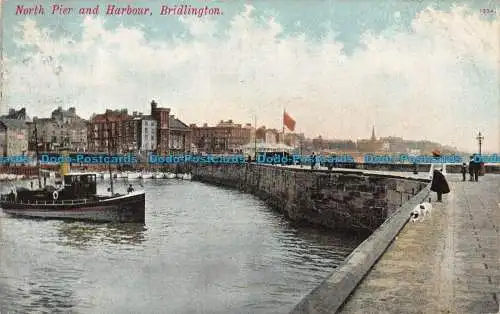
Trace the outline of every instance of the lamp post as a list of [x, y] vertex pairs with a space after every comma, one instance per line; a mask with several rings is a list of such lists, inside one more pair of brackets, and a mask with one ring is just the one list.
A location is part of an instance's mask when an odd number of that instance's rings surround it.
[[479, 132], [477, 137], [475, 138], [478, 140], [479, 148], [479, 155], [481, 155], [481, 154], [482, 150], [481, 152], [482, 141], [484, 138], [484, 136], [480, 133], [482, 132]]

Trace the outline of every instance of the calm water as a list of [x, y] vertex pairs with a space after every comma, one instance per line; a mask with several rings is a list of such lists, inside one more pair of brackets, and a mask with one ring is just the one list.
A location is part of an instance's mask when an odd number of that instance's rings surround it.
[[[305, 294], [319, 283], [352, 251], [358, 241], [291, 227], [283, 218], [266, 207], [264, 203], [250, 195], [193, 182], [170, 180], [145, 183], [147, 206], [146, 226], [137, 227], [55, 221], [43, 221], [16, 219], [0, 214], [0, 313], [7, 313], [265, 313], [288, 313]], [[118, 187], [124, 191], [127, 185], [119, 182]]]

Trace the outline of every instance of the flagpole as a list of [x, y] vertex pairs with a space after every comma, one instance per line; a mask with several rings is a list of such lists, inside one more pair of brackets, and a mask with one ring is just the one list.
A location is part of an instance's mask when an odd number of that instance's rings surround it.
[[256, 139], [257, 133], [257, 117], [255, 114], [254, 119], [254, 157], [255, 163], [257, 160], [257, 137]]
[[285, 128], [284, 119], [286, 112], [286, 108], [284, 108], [282, 120], [282, 131], [283, 145], [285, 142]]

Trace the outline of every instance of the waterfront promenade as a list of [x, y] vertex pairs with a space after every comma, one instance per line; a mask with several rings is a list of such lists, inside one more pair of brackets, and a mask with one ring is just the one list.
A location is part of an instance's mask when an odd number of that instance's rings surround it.
[[[481, 177], [479, 182], [461, 181], [461, 175], [451, 174], [447, 176], [450, 183], [451, 193], [444, 196], [443, 203], [435, 203], [436, 193], [432, 193], [433, 207], [432, 217], [424, 222], [407, 224], [381, 258], [373, 267], [338, 313], [462, 313], [466, 314], [479, 313], [499, 313], [500, 273], [500, 175], [488, 175]], [[325, 313], [318, 304], [316, 313]]]

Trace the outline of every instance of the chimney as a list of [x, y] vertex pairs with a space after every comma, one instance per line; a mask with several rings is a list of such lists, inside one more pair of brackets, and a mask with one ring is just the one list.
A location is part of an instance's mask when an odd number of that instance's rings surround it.
[[155, 110], [156, 112], [157, 106], [157, 104], [155, 100], [152, 100], [151, 103], [151, 115]]
[[137, 115], [137, 111], [133, 111], [133, 116], [136, 117]]
[[205, 127], [208, 127], [208, 125], [209, 124], [205, 123], [204, 122], [203, 127], [207, 128]]
[[195, 124], [190, 124], [190, 128], [195, 128], [198, 126]]

